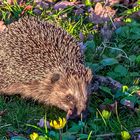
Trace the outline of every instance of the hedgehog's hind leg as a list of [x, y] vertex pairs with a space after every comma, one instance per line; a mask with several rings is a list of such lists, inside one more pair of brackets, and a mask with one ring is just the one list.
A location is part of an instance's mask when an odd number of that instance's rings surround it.
[[[13, 84], [10, 86], [3, 89], [0, 89], [0, 93], [2, 93], [6, 95], [13, 95], [17, 94], [21, 95], [22, 98], [26, 98], [27, 100], [27, 98], [31, 99], [31, 98], [36, 101], [42, 102], [42, 103], [46, 104], [50, 103], [48, 102], [49, 100], [49, 95], [47, 96], [48, 91], [46, 89], [46, 85], [43, 84], [37, 81], [36, 83], [36, 81], [32, 81], [32, 82], [24, 84], [17, 83]], [[46, 97], [45, 99], [43, 98]]]
[[24, 84], [14, 83], [16, 84], [12, 84], [12, 85], [2, 89], [0, 89], [0, 95], [3, 95], [6, 102], [10, 100], [9, 96], [14, 95], [19, 95], [23, 98], [28, 99], [29, 98], [30, 99], [31, 98], [35, 100], [37, 100], [34, 95], [34, 93], [35, 93], [33, 89], [34, 89], [34, 86], [29, 84]]
[[16, 83], [14, 84], [13, 84], [7, 87], [0, 89], [0, 93], [7, 95], [10, 95], [19, 94], [23, 92], [23, 85], [21, 84]]
[[38, 100], [38, 98], [40, 94], [39, 90], [39, 86], [38, 82], [37, 84], [32, 83], [30, 84], [24, 84], [16, 83], [14, 84], [13, 84], [5, 88], [1, 89], [0, 88], [0, 93], [2, 93], [6, 95], [13, 95], [18, 94], [22, 96], [20, 97], [27, 98], [33, 98], [34, 100]]

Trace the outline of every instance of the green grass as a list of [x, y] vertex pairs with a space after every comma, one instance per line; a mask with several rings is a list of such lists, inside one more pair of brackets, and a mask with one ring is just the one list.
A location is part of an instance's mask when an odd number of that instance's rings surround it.
[[4, 135], [5, 137], [6, 131], [8, 131], [25, 132], [27, 131], [27, 127], [26, 125], [27, 123], [32, 124], [36, 124], [38, 123], [40, 119], [44, 117], [45, 113], [47, 114], [47, 118], [55, 119], [59, 116], [61, 116], [61, 117], [65, 115], [65, 112], [61, 111], [58, 111], [60, 110], [53, 107], [48, 107], [37, 103], [30, 100], [24, 100], [22, 99], [18, 96], [8, 97], [10, 96], [2, 97], [4, 96], [0, 97], [0, 110], [7, 110], [5, 114], [5, 115], [0, 118], [0, 130], [1, 128], [0, 135], [0, 140]]
[[[95, 73], [101, 75], [109, 76], [117, 80], [123, 84], [131, 88], [123, 94], [121, 91], [113, 91], [110, 89], [105, 87], [101, 87], [100, 93], [93, 93], [90, 98], [89, 111], [90, 112], [89, 117], [86, 121], [79, 120], [79, 121], [74, 120], [69, 121], [66, 126], [63, 130], [63, 136], [67, 140], [69, 134], [69, 138], [74, 139], [83, 139], [89, 139], [91, 133], [91, 139], [102, 139], [103, 134], [108, 134], [112, 133], [117, 134], [113, 137], [109, 137], [109, 139], [120, 139], [120, 132], [123, 130], [131, 131], [140, 126], [140, 102], [135, 92], [131, 97], [130, 94], [132, 93], [131, 89], [136, 88], [140, 89], [140, 85], [134, 85], [133, 83], [136, 78], [140, 76], [140, 54], [140, 48], [139, 50], [140, 42], [140, 30], [139, 32], [140, 24], [139, 20], [134, 20], [130, 23], [127, 23], [123, 26], [114, 31], [112, 39], [108, 42], [103, 42], [100, 34], [100, 30], [94, 29], [93, 27], [95, 24], [88, 21], [87, 17], [88, 13], [81, 15], [76, 16], [73, 12], [72, 14], [73, 8], [69, 7], [65, 9], [60, 11], [55, 11], [51, 8], [42, 11], [41, 17], [50, 21], [52, 21], [61, 26], [76, 38], [79, 40], [79, 36], [80, 32], [85, 36], [83, 42], [86, 47], [85, 55], [86, 63], [93, 71]], [[26, 125], [27, 124], [37, 125], [40, 119], [46, 115], [48, 120], [52, 120], [61, 117], [65, 117], [66, 113], [62, 111], [57, 108], [52, 107], [48, 107], [33, 101], [29, 100], [22, 99], [18, 96], [7, 97], [1, 96], [0, 99], [0, 111], [6, 109], [7, 111], [4, 115], [0, 117], [0, 139], [6, 140], [6, 133], [9, 131], [19, 133], [25, 136], [29, 137], [29, 134], [35, 131], [40, 132], [35, 129]], [[19, 6], [16, 2], [15, 5], [10, 5], [6, 3], [2, 6], [0, 6], [0, 19], [4, 20], [6, 24], [8, 24], [19, 18], [24, 8], [29, 4], [35, 6], [35, 4], [29, 1], [25, 6]], [[106, 106], [111, 104], [116, 101], [118, 102], [117, 106], [112, 111], [110, 119], [103, 121], [98, 110], [101, 110], [99, 106], [102, 105]], [[135, 104], [136, 108], [131, 109], [126, 106], [124, 106], [123, 101], [125, 98]], [[58, 131], [52, 130], [54, 129], [49, 130], [49, 135], [53, 135], [58, 138]], [[32, 9], [25, 12], [25, 14], [34, 15]], [[92, 35], [95, 37], [93, 39], [89, 39], [88, 35]], [[62, 15], [64, 15], [67, 14], [67, 15], [64, 19]], [[101, 29], [103, 26], [101, 23], [100, 27]], [[51, 11], [53, 14], [48, 15]], [[126, 92], [129, 95], [125, 95]], [[42, 133], [39, 134], [43, 135]]]

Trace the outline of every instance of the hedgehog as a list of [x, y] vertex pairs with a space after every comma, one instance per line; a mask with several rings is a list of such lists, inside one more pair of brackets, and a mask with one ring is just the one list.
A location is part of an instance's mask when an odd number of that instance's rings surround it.
[[57, 25], [44, 20], [37, 17], [30, 17], [26, 16], [8, 25], [6, 29], [0, 33], [0, 93], [9, 95], [20, 94], [24, 98], [31, 98], [36, 101], [42, 102], [46, 105], [49, 105], [57, 107], [63, 110], [68, 113], [69, 111], [69, 116], [74, 118], [74, 117], [78, 116], [86, 110], [87, 106], [88, 96], [90, 93], [90, 85], [92, 77], [92, 73], [90, 69], [84, 65], [84, 59], [83, 55], [82, 50], [78, 42], [73, 36], [69, 34], [63, 29]]

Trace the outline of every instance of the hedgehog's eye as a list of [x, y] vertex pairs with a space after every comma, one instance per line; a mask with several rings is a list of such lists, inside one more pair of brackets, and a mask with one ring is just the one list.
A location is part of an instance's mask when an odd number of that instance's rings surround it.
[[69, 102], [73, 100], [75, 98], [71, 95], [67, 95], [66, 98], [67, 101]]

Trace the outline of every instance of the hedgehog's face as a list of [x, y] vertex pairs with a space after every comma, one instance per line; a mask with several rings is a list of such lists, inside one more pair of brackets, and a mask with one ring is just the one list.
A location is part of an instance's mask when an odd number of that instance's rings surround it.
[[[65, 92], [66, 94], [64, 98], [65, 101], [63, 105], [66, 109], [67, 113], [67, 117], [74, 118], [80, 116], [82, 113], [84, 116], [85, 110], [86, 112], [87, 106], [88, 94], [86, 86], [85, 85], [83, 85], [83, 83], [80, 84], [80, 83], [77, 84], [76, 82], [73, 86], [72, 84], [70, 88], [69, 86], [69, 89]], [[86, 87], [82, 87], [84, 86], [85, 86]]]
[[[72, 76], [69, 78], [67, 78], [58, 74], [56, 74], [54, 79], [54, 75], [52, 79], [53, 82], [53, 80], [55, 81], [53, 85], [53, 90], [51, 94], [52, 95], [50, 100], [51, 104], [56, 106], [67, 112], [68, 112], [68, 117], [73, 118], [77, 117], [78, 116], [86, 110], [88, 97], [88, 89], [89, 83], [91, 79], [92, 75], [88, 80], [89, 81]], [[57, 82], [56, 80], [57, 78]]]

